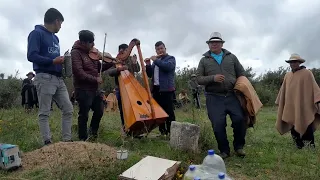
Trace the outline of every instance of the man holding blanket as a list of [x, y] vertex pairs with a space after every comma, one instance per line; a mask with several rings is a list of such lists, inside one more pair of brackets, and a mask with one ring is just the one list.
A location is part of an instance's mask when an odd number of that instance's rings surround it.
[[227, 50], [222, 48], [224, 41], [221, 37], [221, 33], [214, 32], [206, 43], [208, 44], [210, 50], [204, 53], [202, 58], [199, 63], [197, 71], [197, 81], [199, 85], [204, 85], [206, 93], [206, 104], [209, 118], [212, 124], [214, 132], [222, 158], [226, 158], [230, 156], [230, 150], [226, 132], [226, 115], [229, 114], [231, 118], [234, 135], [234, 140], [233, 144], [236, 155], [244, 158], [245, 154], [243, 148], [245, 144], [246, 126], [245, 114], [237, 97], [234, 91], [234, 88], [238, 77], [244, 76], [244, 69], [238, 60], [236, 56]]

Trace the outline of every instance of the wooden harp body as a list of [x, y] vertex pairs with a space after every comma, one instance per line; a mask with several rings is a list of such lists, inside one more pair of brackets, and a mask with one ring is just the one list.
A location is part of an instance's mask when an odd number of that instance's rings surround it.
[[[150, 132], [154, 129], [160, 124], [164, 123], [168, 115], [156, 101], [152, 98], [150, 90], [147, 76], [140, 47], [140, 40], [133, 39], [129, 45], [128, 52], [126, 52], [126, 56], [122, 55], [122, 58], [119, 54], [116, 59], [123, 61], [128, 58], [134, 46], [137, 46], [139, 58], [141, 66], [144, 83], [145, 87], [142, 86], [132, 73], [127, 70], [122, 71], [118, 77], [121, 98], [122, 102], [121, 107], [122, 105], [123, 114], [125, 125], [124, 130], [131, 135], [139, 135]], [[116, 67], [122, 66], [122, 63], [117, 63]]]

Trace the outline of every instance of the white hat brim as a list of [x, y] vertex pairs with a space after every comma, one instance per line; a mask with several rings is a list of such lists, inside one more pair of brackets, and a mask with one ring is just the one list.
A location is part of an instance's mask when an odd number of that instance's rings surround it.
[[208, 44], [210, 42], [220, 42], [224, 43], [225, 41], [224, 40], [216, 39], [212, 39], [205, 42]]
[[290, 59], [288, 60], [284, 60], [288, 63], [293, 62], [293, 61], [297, 61], [303, 63], [306, 61], [303, 59]]

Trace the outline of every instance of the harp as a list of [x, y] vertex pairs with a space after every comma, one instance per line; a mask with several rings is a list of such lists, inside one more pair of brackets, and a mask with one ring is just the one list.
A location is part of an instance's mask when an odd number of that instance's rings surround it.
[[129, 44], [129, 46], [124, 54], [118, 54], [116, 58], [116, 67], [121, 67], [123, 62], [128, 58], [133, 48], [136, 46], [137, 48], [139, 59], [141, 66], [143, 79], [144, 83], [144, 87], [140, 84], [138, 80], [127, 70], [121, 71], [118, 77], [119, 84], [120, 88], [120, 93], [122, 101], [122, 106], [125, 125], [124, 129], [128, 133], [134, 135], [139, 135], [150, 132], [158, 126], [159, 124], [164, 123], [168, 115], [154, 99], [152, 98], [149, 86], [148, 79], [145, 68], [142, 54], [140, 46], [140, 41], [137, 39], [133, 39]]

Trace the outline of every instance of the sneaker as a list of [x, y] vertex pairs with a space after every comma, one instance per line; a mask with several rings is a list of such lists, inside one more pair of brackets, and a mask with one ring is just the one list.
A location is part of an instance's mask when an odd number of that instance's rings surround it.
[[96, 142], [97, 140], [97, 135], [91, 135], [85, 140], [88, 142]]
[[242, 150], [244, 149], [239, 149], [235, 151], [235, 154], [239, 157], [245, 157], [246, 155], [244, 151]]
[[228, 153], [222, 152], [220, 155], [220, 156], [222, 159], [226, 159], [226, 158], [230, 157], [230, 154]]

